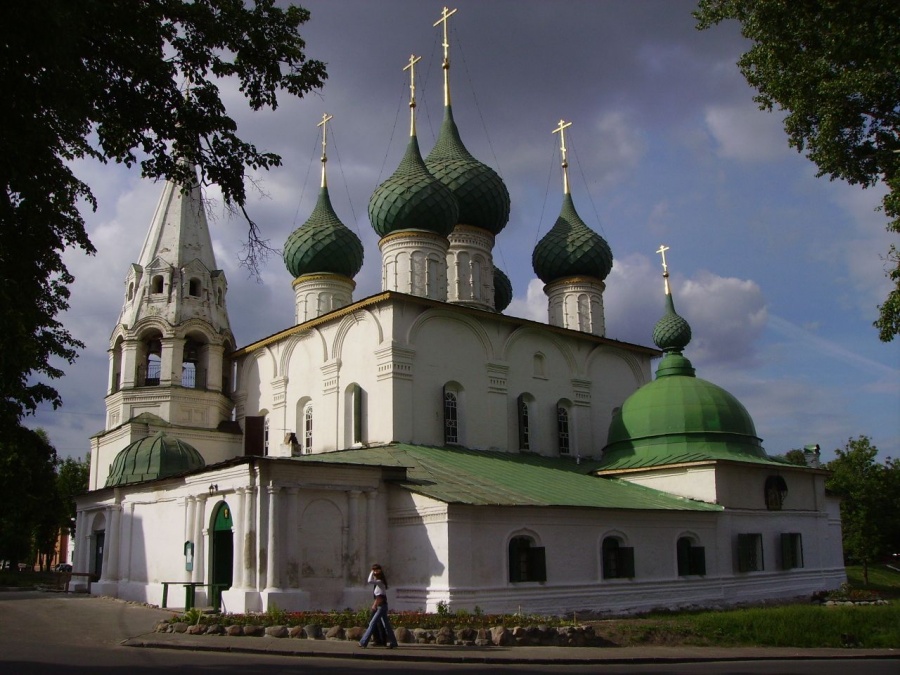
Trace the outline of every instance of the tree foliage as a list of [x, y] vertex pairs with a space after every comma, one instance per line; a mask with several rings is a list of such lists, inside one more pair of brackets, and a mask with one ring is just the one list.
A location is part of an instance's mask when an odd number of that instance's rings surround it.
[[826, 488], [841, 497], [841, 513], [844, 551], [846, 557], [863, 566], [864, 579], [868, 584], [868, 566], [881, 555], [899, 544], [897, 537], [900, 532], [900, 465], [889, 458], [884, 465], [876, 461], [877, 449], [866, 436], [862, 435], [855, 439], [849, 439], [844, 448], [836, 450], [836, 458], [825, 466], [832, 473], [826, 483]]
[[[223, 77], [235, 80], [252, 110], [277, 107], [280, 92], [299, 97], [321, 86], [326, 75], [323, 63], [307, 59], [298, 29], [310, 16], [300, 7], [277, 8], [271, 0], [35, 0], [24, 3], [0, 3], [0, 86], [5, 98], [0, 110], [0, 315], [5, 320], [0, 345], [0, 425], [15, 424], [43, 402], [60, 405], [59, 393], [45, 382], [63, 375], [57, 364], [71, 363], [82, 344], [67, 331], [57, 317], [68, 307], [70, 276], [61, 255], [69, 246], [93, 253], [79, 206], [97, 206], [89, 185], [76, 176], [77, 160], [86, 159], [140, 166], [143, 176], [174, 179], [185, 186], [195, 179], [195, 165], [199, 167], [202, 182], [218, 184], [227, 204], [245, 213], [244, 168], [267, 169], [280, 163], [279, 155], [261, 151], [237, 135], [237, 125], [227, 113], [218, 87]], [[247, 262], [253, 268], [263, 242], [250, 216]]]
[[46, 550], [48, 536], [52, 539], [59, 524], [56, 479], [57, 454], [43, 430], [34, 431], [21, 427], [15, 427], [0, 437], [0, 560], [7, 560], [14, 564], [29, 559], [35, 544], [39, 550]]
[[[737, 62], [741, 72], [758, 93], [755, 99], [763, 110], [778, 108], [787, 112], [784, 122], [790, 145], [803, 152], [819, 167], [819, 174], [867, 187], [883, 182], [889, 190], [882, 203], [891, 231], [900, 233], [900, 29], [900, 4], [893, 0], [700, 0], [695, 14], [700, 30], [730, 19], [739, 21], [743, 35], [753, 43]], [[879, 306], [880, 315], [875, 323], [881, 339], [888, 342], [900, 333], [900, 252], [892, 244], [886, 256], [885, 270], [894, 285], [883, 305]]]
[[802, 449], [791, 449], [781, 457], [790, 464], [801, 466], [807, 466], [806, 457]]

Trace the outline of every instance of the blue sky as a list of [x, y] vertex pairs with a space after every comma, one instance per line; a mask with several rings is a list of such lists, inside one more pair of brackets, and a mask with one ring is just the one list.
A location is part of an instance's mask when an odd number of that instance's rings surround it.
[[[561, 118], [573, 123], [567, 134], [572, 192], [580, 216], [609, 242], [616, 260], [605, 293], [607, 336], [647, 345], [664, 305], [658, 246], [666, 244], [677, 310], [692, 324], [694, 339], [686, 351], [701, 376], [729, 390], [747, 406], [770, 455], [819, 442], [826, 460], [851, 437], [867, 433], [884, 456], [900, 455], [900, 341], [881, 343], [871, 322], [889, 289], [882, 260], [892, 240], [878, 207], [882, 193], [816, 177], [816, 166], [788, 146], [779, 113], [760, 112], [734, 62], [747, 47], [735, 23], [697, 32], [690, 1], [464, 0], [451, 5], [451, 83], [455, 117], [467, 149], [502, 175], [513, 199], [510, 222], [497, 239], [495, 261], [511, 278], [516, 296], [507, 313], [545, 321], [547, 300], [530, 266], [531, 249], [555, 221], [561, 202], [558, 137], [551, 132]], [[365, 259], [354, 296], [357, 300], [380, 290], [380, 254], [366, 214], [369, 196], [398, 165], [406, 143], [408, 80], [402, 70], [412, 52], [422, 57], [417, 74], [418, 136], [424, 154], [432, 147], [442, 116], [439, 19], [441, 2], [317, 0], [302, 3], [313, 15], [301, 30], [310, 57], [326, 61], [329, 77], [323, 90], [298, 101], [285, 99], [275, 112], [251, 113], [232, 82], [221, 82], [222, 96], [245, 139], [283, 156], [285, 166], [255, 177], [260, 189], [251, 191], [248, 209], [276, 249], [310, 215], [317, 193], [320, 149], [317, 122], [330, 113], [329, 184], [335, 211], [364, 241]], [[85, 456], [90, 436], [103, 428], [108, 339], [121, 308], [128, 265], [136, 260], [161, 187], [122, 167], [79, 162], [74, 170], [94, 188], [101, 207], [85, 215], [98, 255], [66, 254], [76, 280], [65, 325], [88, 346], [57, 385], [66, 403], [59, 411], [42, 410], [27, 423], [45, 428], [62, 456]], [[229, 280], [228, 307], [237, 343], [244, 345], [293, 323], [292, 280], [278, 255], [270, 257], [257, 281], [238, 265], [246, 224], [225, 214], [215, 188], [208, 190], [216, 259]]]

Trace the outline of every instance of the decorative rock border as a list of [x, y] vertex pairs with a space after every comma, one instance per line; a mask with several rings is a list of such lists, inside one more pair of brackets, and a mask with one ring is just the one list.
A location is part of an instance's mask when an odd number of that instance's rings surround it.
[[[466, 646], [602, 646], [607, 643], [595, 634], [592, 626], [551, 627], [543, 625], [508, 627], [502, 626], [477, 629], [468, 627], [455, 630], [449, 626], [433, 629], [397, 627], [394, 632], [400, 644], [426, 644]], [[174, 633], [183, 633], [191, 635], [215, 635], [326, 640], [338, 640], [359, 641], [366, 630], [359, 626], [346, 629], [337, 625], [326, 629], [316, 624], [304, 626], [265, 626], [254, 624], [224, 626], [217, 623], [210, 624], [161, 621], [156, 625], [155, 632]]]

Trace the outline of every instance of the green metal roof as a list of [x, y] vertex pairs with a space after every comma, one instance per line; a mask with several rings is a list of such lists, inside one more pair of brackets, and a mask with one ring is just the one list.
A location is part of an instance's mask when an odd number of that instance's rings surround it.
[[577, 276], [589, 276], [604, 280], [612, 269], [613, 255], [607, 242], [599, 235], [588, 227], [576, 212], [571, 194], [566, 193], [564, 199], [560, 214], [554, 225], [535, 247], [532, 257], [533, 270], [545, 284], [564, 277]]
[[527, 453], [508, 453], [412, 445], [398, 443], [384, 446], [300, 456], [296, 461], [307, 462], [399, 467], [406, 467], [407, 479], [398, 484], [411, 491], [446, 503], [482, 506], [552, 506], [639, 510], [721, 511], [722, 506], [691, 500], [616, 479], [599, 478], [590, 474], [599, 467], [595, 460], [577, 463], [575, 459], [545, 457]]
[[315, 208], [307, 221], [290, 235], [285, 245], [283, 256], [287, 269], [295, 278], [306, 274], [321, 273], [331, 273], [353, 278], [359, 271], [363, 262], [363, 247], [358, 237], [343, 224], [335, 213], [331, 204], [327, 187], [322, 187]]
[[425, 160], [426, 166], [433, 175], [451, 190], [459, 205], [459, 223], [482, 228], [496, 235], [504, 228], [508, 221], [510, 210], [510, 199], [508, 191], [500, 176], [491, 168], [475, 159], [464, 146], [452, 115], [452, 108], [448, 104], [445, 108], [444, 118], [436, 144]]
[[160, 432], [134, 442], [116, 454], [104, 487], [111, 487], [182, 474], [204, 467], [205, 462], [199, 452], [192, 446], [174, 437]]
[[407, 230], [425, 230], [447, 237], [458, 222], [459, 209], [457, 202], [451, 191], [428, 171], [421, 156], [416, 136], [412, 136], [403, 159], [395, 172], [376, 189], [370, 199], [368, 210], [371, 224], [377, 233], [383, 237], [393, 232]]

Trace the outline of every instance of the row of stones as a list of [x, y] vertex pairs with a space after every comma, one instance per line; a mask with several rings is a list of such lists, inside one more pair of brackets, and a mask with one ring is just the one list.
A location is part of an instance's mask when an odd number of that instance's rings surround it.
[[[593, 646], [601, 643], [590, 626], [549, 627], [545, 626], [474, 628], [453, 629], [447, 626], [438, 629], [430, 629], [398, 627], [395, 632], [398, 643], [476, 646]], [[184, 622], [160, 622], [156, 627], [156, 632], [184, 633], [192, 635], [213, 635], [342, 640], [360, 641], [366, 629], [360, 627], [344, 628], [340, 626], [334, 626], [324, 631], [320, 625], [294, 626], [283, 626], [200, 624], [188, 624]]]

